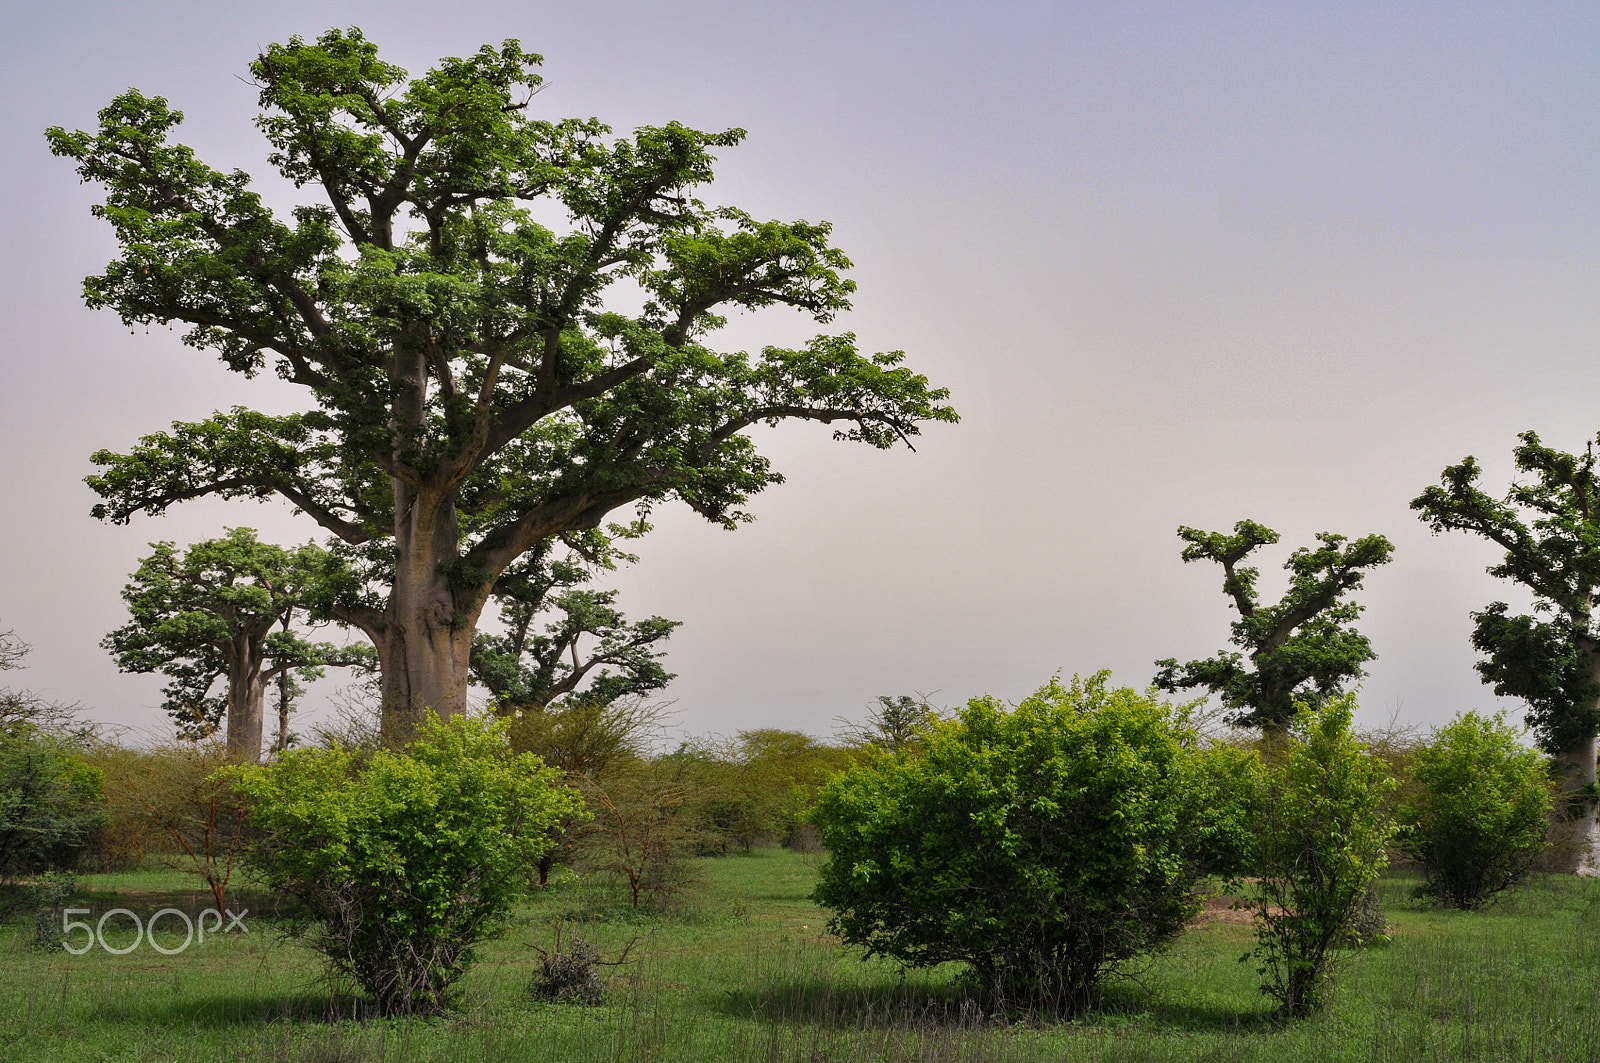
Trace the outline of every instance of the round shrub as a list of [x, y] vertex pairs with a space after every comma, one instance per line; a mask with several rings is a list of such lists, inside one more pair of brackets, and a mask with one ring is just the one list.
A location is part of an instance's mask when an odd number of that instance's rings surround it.
[[1201, 750], [1179, 711], [1132, 689], [1109, 689], [1105, 672], [1064, 686], [1056, 679], [1012, 710], [993, 698], [975, 699], [952, 720], [931, 723], [918, 750], [865, 750], [862, 762], [825, 786], [812, 816], [831, 855], [813, 897], [834, 913], [829, 928], [849, 942], [916, 967], [962, 962], [971, 981], [997, 1005], [1018, 1004], [1076, 1011], [1090, 1002], [1100, 978], [1120, 962], [1164, 944], [1198, 911], [1195, 885], [1207, 873], [1233, 873], [1248, 844], [1245, 810], [1259, 771], [1254, 754], [1230, 749]]
[[1544, 756], [1520, 743], [1519, 732], [1499, 715], [1490, 718], [1467, 712], [1434, 732], [1432, 742], [1417, 753], [1413, 773], [1418, 792], [1401, 808], [1402, 820], [1411, 828], [1401, 848], [1424, 867], [1425, 880], [1419, 892], [1448, 907], [1475, 910], [1521, 879], [1544, 853], [1553, 795]]
[[444, 1010], [450, 988], [473, 963], [475, 944], [502, 931], [514, 902], [527, 891], [530, 868], [551, 842], [551, 828], [580, 810], [580, 802], [535, 755], [510, 753], [503, 723], [458, 716], [442, 723], [432, 716], [405, 751], [367, 753], [345, 748], [291, 750], [272, 763], [226, 770], [250, 803], [253, 826], [264, 834], [249, 852], [249, 863], [265, 884], [298, 900], [297, 927], [335, 973], [351, 976], [386, 1015]]

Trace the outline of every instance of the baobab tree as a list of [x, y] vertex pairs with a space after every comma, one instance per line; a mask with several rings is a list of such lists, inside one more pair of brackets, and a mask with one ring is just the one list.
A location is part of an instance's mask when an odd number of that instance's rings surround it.
[[595, 567], [610, 567], [609, 557], [598, 566], [580, 557], [556, 556], [547, 542], [536, 548], [501, 575], [494, 592], [507, 633], [501, 636], [480, 631], [475, 638], [471, 660], [472, 679], [493, 694], [497, 713], [542, 711], [559, 698], [600, 708], [622, 698], [651, 694], [663, 688], [675, 677], [660, 664], [663, 654], [659, 647], [681, 623], [658, 616], [630, 622], [616, 606], [617, 591], [587, 588]]
[[1318, 533], [1318, 549], [1297, 548], [1283, 565], [1292, 577], [1289, 589], [1276, 604], [1262, 604], [1256, 585], [1260, 570], [1240, 564], [1257, 548], [1279, 542], [1278, 532], [1249, 520], [1237, 522], [1232, 535], [1180, 526], [1178, 534], [1188, 544], [1181, 553], [1183, 561], [1210, 560], [1223, 566], [1223, 589], [1237, 613], [1230, 640], [1244, 652], [1223, 651], [1210, 658], [1180, 664], [1172, 658], [1157, 661], [1156, 687], [1170, 691], [1202, 689], [1220, 696], [1235, 725], [1261, 728], [1266, 733], [1282, 732], [1294, 718], [1296, 700], [1319, 703], [1340, 693], [1348, 682], [1363, 675], [1362, 665], [1375, 657], [1367, 638], [1351, 626], [1364, 608], [1345, 596], [1360, 588], [1366, 571], [1389, 561], [1393, 547], [1385, 537], [1374, 534], [1352, 541], [1334, 533]]
[[713, 178], [714, 153], [738, 145], [744, 131], [701, 132], [674, 122], [618, 137], [596, 119], [551, 119], [537, 113], [540, 58], [511, 40], [409, 78], [357, 30], [271, 45], [251, 64], [274, 168], [319, 198], [280, 218], [258, 197], [244, 171], [214, 169], [170, 137], [183, 116], [163, 99], [130, 89], [103, 109], [97, 132], [49, 130], [50, 147], [107, 194], [95, 211], [113, 226], [122, 252], [84, 287], [87, 305], [114, 309], [127, 324], [186, 324], [188, 345], [217, 352], [228, 369], [250, 376], [267, 367], [306, 390], [305, 410], [278, 416], [239, 408], [144, 437], [130, 451], [95, 453], [96, 516], [119, 523], [197, 496], [284, 498], [347, 545], [361, 578], [329, 605], [335, 617], [366, 632], [380, 656], [386, 732], [392, 742], [408, 735], [426, 707], [447, 716], [465, 709], [473, 633], [501, 575], [534, 546], [567, 533], [601, 528], [618, 508], [680, 500], [714, 523], [735, 526], [749, 497], [782, 479], [747, 434], [753, 427], [798, 419], [835, 425], [835, 436], [884, 448], [910, 440], [925, 421], [956, 421], [945, 392], [902, 365], [903, 353], [861, 354], [851, 333], [822, 335], [798, 347], [719, 352], [707, 343], [729, 313], [786, 305], [825, 323], [849, 308], [854, 286], [826, 223], [761, 221], [736, 208], [707, 206], [696, 193]]
[[1544, 749], [1555, 757], [1566, 794], [1563, 811], [1551, 824], [1554, 861], [1569, 872], [1600, 875], [1600, 829], [1596, 817], [1596, 762], [1600, 747], [1600, 638], [1593, 613], [1600, 598], [1600, 500], [1592, 445], [1578, 456], [1548, 448], [1532, 430], [1521, 433], [1513, 454], [1516, 469], [1530, 479], [1512, 484], [1501, 502], [1476, 485], [1482, 470], [1471, 455], [1444, 470], [1439, 484], [1426, 489], [1410, 505], [1435, 533], [1459, 529], [1484, 537], [1505, 551], [1502, 561], [1488, 568], [1490, 575], [1520, 583], [1535, 595], [1533, 614], [1511, 615], [1509, 604], [1499, 601], [1474, 614], [1473, 646], [1488, 656], [1475, 667], [1498, 694], [1526, 700], [1526, 717]]
[[[229, 757], [253, 762], [261, 757], [265, 691], [273, 679], [295, 672], [308, 680], [333, 665], [369, 665], [370, 651], [311, 641], [288, 626], [289, 615], [317, 596], [319, 583], [338, 567], [325, 551], [309, 545], [290, 550], [259, 541], [251, 529], [235, 528], [222, 538], [196, 543], [181, 553], [172, 542], [156, 542], [122, 593], [132, 619], [102, 640], [124, 672], [160, 672], [168, 676], [164, 707], [183, 737], [203, 738], [224, 727]], [[212, 694], [220, 679], [222, 694]]]

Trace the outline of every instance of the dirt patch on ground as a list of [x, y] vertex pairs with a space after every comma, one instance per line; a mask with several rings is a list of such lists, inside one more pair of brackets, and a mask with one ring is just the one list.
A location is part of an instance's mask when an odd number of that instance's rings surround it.
[[1204, 898], [1202, 910], [1191, 920], [1190, 926], [1202, 926], [1214, 923], [1222, 923], [1234, 925], [1251, 926], [1254, 922], [1254, 908], [1236, 907], [1244, 901], [1242, 897], [1230, 895], [1216, 895]]

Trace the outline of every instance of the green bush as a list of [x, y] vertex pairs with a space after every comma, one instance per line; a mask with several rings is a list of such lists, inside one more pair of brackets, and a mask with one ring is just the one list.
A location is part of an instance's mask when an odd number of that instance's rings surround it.
[[273, 763], [225, 769], [250, 804], [255, 829], [265, 834], [249, 851], [249, 864], [267, 885], [299, 901], [297, 928], [336, 974], [350, 975], [386, 1015], [442, 1011], [452, 986], [474, 962], [474, 944], [502, 931], [514, 901], [527, 890], [531, 865], [551, 842], [550, 829], [579, 808], [577, 795], [555, 784], [558, 774], [532, 755], [511, 753], [503, 724], [458, 716], [443, 724], [431, 716], [418, 737], [402, 753], [381, 750], [368, 754], [342, 747], [290, 750]]
[[75, 869], [81, 855], [92, 845], [106, 820], [102, 773], [84, 763], [74, 742], [26, 722], [13, 722], [0, 727], [0, 882], [54, 868]]
[[995, 1002], [1077, 1010], [1089, 1003], [1102, 976], [1124, 960], [1158, 947], [1180, 931], [1198, 908], [1194, 887], [1207, 873], [1232, 873], [1249, 843], [1244, 813], [1259, 767], [1254, 754], [1234, 749], [1201, 749], [1184, 716], [1169, 705], [1129, 689], [1109, 689], [1105, 672], [1065, 687], [1056, 679], [1012, 710], [992, 698], [975, 699], [952, 720], [931, 723], [914, 755], [869, 748], [859, 764], [825, 786], [812, 816], [831, 855], [813, 897], [834, 912], [829, 927], [849, 942], [916, 967], [955, 961], [967, 965], [969, 978]]
[[1499, 715], [1489, 718], [1468, 712], [1434, 732], [1432, 742], [1416, 754], [1413, 774], [1419, 789], [1402, 807], [1401, 819], [1411, 829], [1400, 847], [1424, 867], [1425, 880], [1418, 892], [1448, 906], [1468, 910], [1477, 909], [1520, 880], [1545, 851], [1552, 792], [1544, 756], [1520, 743], [1519, 732]]
[[1383, 797], [1394, 787], [1383, 766], [1350, 731], [1352, 695], [1334, 699], [1315, 712], [1302, 703], [1290, 736], [1291, 744], [1281, 763], [1268, 773], [1255, 826], [1256, 841], [1258, 972], [1264, 976], [1263, 991], [1278, 1000], [1284, 1013], [1299, 1017], [1323, 1006], [1340, 953], [1356, 943], [1355, 929], [1371, 882], [1387, 864], [1387, 846], [1397, 830]]

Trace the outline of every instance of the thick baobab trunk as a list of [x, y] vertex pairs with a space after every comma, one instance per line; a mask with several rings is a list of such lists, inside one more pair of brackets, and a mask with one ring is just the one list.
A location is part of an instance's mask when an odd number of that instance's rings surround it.
[[1600, 832], [1594, 788], [1597, 776], [1597, 755], [1600, 751], [1600, 740], [1591, 735], [1555, 756], [1565, 800], [1558, 799], [1558, 806], [1552, 818], [1550, 832], [1551, 853], [1550, 860], [1552, 870], [1586, 876], [1600, 876]]
[[233, 658], [230, 662], [226, 730], [227, 753], [230, 759], [250, 763], [259, 761], [262, 752], [265, 681], [260, 647], [247, 637], [240, 637], [233, 642]]
[[[1561, 795], [1551, 819], [1549, 864], [1553, 870], [1585, 876], [1600, 876], [1600, 824], [1597, 820], [1596, 779], [1600, 739], [1590, 734], [1557, 754], [1554, 759], [1559, 770]], [[1586, 613], [1571, 617], [1578, 632], [1575, 643], [1587, 659], [1590, 682], [1600, 685], [1600, 641], [1587, 634], [1591, 619]], [[1600, 697], [1596, 697], [1595, 707], [1600, 710]]]
[[1261, 737], [1261, 748], [1265, 751], [1270, 751], [1278, 755], [1286, 754], [1290, 743], [1290, 734], [1288, 726], [1283, 722], [1276, 720], [1264, 720], [1260, 723]]
[[382, 674], [384, 743], [399, 746], [413, 734], [429, 709], [445, 718], [465, 712], [472, 636], [482, 607], [482, 597], [474, 595], [462, 604], [447, 571], [456, 558], [458, 541], [455, 510], [448, 501], [429, 505], [426, 496], [414, 498], [409, 519], [397, 520], [395, 578], [383, 633], [378, 643]]
[[452, 626], [451, 614], [424, 603], [418, 607], [395, 610], [398, 619], [379, 648], [382, 677], [383, 707], [383, 732], [386, 745], [400, 745], [409, 739], [430, 709], [444, 719], [465, 712], [472, 627], [463, 619], [459, 627]]

